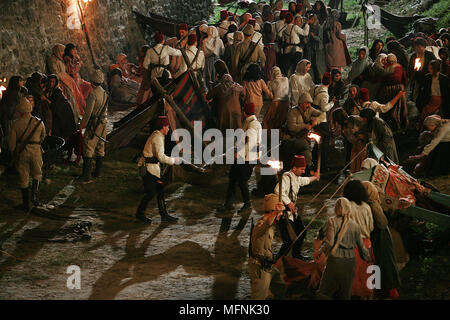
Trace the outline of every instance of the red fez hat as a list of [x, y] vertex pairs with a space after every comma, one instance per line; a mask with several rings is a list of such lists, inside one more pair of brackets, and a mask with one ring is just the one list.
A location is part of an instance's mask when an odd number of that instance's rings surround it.
[[304, 156], [302, 155], [295, 155], [292, 162], [293, 167], [306, 167], [306, 160]]
[[180, 30], [178, 31], [185, 30], [183, 31], [188, 31], [188, 25], [186, 24], [180, 24], [178, 28]]
[[286, 9], [281, 9], [280, 12], [280, 20], [284, 19], [286, 16], [288, 12], [288, 10]]
[[293, 15], [291, 14], [293, 13], [288, 12], [286, 15], [286, 21], [288, 24], [292, 22], [294, 19]]
[[165, 126], [169, 126], [169, 121], [167, 116], [159, 116], [157, 120], [156, 125], [157, 129], [161, 129]]
[[330, 73], [329, 72], [325, 72], [322, 77], [322, 84], [327, 85], [331, 83], [332, 78]]
[[197, 37], [195, 33], [191, 33], [193, 34], [189, 34], [188, 39], [188, 45], [192, 45], [197, 41]]
[[300, 13], [298, 12], [302, 11], [303, 7], [304, 6], [300, 3], [297, 3], [296, 6], [296, 13]]
[[366, 88], [361, 88], [359, 92], [359, 96], [361, 100], [362, 99], [365, 103], [365, 101], [369, 101], [369, 90]]
[[164, 40], [164, 34], [162, 32], [158, 31], [156, 33], [155, 31], [154, 38], [155, 42], [159, 43]]
[[248, 103], [245, 105], [244, 112], [248, 115], [254, 115], [255, 113], [255, 107], [254, 103]]
[[228, 16], [234, 16], [234, 13], [230, 11], [226, 12], [228, 13]]
[[256, 19], [252, 18], [250, 18], [248, 23], [252, 25], [254, 28], [256, 24]]
[[226, 19], [228, 16], [228, 11], [226, 10], [221, 10], [220, 13], [220, 18], [222, 19]]

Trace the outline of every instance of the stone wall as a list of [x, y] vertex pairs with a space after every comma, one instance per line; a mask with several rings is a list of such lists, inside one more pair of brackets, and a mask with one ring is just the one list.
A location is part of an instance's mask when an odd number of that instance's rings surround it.
[[[79, 25], [77, 0], [0, 0], [0, 76], [10, 77], [17, 74], [26, 77], [35, 71], [46, 72], [45, 60], [54, 44], [59, 43], [66, 44], [70, 42], [76, 44], [84, 64], [81, 70], [81, 75], [86, 78], [93, 66], [92, 60], [87, 46], [85, 34]], [[145, 14], [149, 11], [178, 20], [190, 23], [209, 17], [211, 7], [211, 0], [91, 0], [86, 4], [83, 0], [79, 0], [83, 11], [89, 36], [96, 62], [106, 71], [109, 64], [113, 62], [117, 54], [123, 52], [127, 54], [129, 62], [136, 62], [137, 53], [140, 47], [146, 43], [139, 27], [135, 20], [132, 10]]]

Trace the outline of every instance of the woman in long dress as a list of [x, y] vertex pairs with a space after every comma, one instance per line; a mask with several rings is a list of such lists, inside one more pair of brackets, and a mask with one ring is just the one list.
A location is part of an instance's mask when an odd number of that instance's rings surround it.
[[326, 61], [328, 69], [339, 68], [345, 67], [351, 63], [351, 59], [346, 44], [346, 36], [341, 31], [342, 27], [339, 21], [339, 12], [335, 9], [333, 9], [324, 24], [324, 39], [326, 55]]
[[214, 63], [223, 56], [225, 50], [222, 39], [220, 39], [219, 34], [217, 30], [214, 26], [209, 26], [207, 29], [207, 38], [204, 39], [202, 43], [202, 49], [204, 53], [205, 57], [205, 61], [204, 78], [207, 89], [211, 89], [214, 82], [216, 78], [215, 74]]
[[243, 83], [244, 91], [243, 89], [244, 101], [245, 104], [252, 103], [255, 105], [255, 115], [258, 117], [263, 105], [263, 91], [267, 96], [269, 100], [273, 98], [272, 92], [268, 88], [265, 82], [262, 78], [262, 70], [258, 64], [252, 63], [247, 69], [243, 79]]
[[288, 110], [290, 106], [289, 99], [289, 83], [288, 78], [283, 76], [281, 72], [280, 68], [276, 66], [272, 68], [272, 81], [269, 81], [268, 86], [273, 95], [272, 101], [264, 117], [263, 122], [263, 128], [268, 130], [273, 129], [280, 129], [286, 120]]

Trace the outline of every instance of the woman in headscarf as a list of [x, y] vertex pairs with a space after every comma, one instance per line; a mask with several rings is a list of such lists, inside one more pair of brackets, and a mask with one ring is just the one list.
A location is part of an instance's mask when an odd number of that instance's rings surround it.
[[47, 82], [46, 94], [51, 103], [50, 107], [52, 114], [52, 135], [64, 138], [66, 142], [64, 149], [68, 151], [68, 161], [70, 161], [74, 150], [77, 155], [76, 164], [78, 164], [81, 158], [81, 134], [76, 134], [77, 128], [75, 120], [72, 112], [72, 108], [68, 100], [67, 100], [59, 86], [59, 82], [58, 78], [54, 73], [48, 77]]
[[375, 61], [367, 68], [363, 75], [364, 79], [360, 87], [363, 88], [368, 88], [370, 96], [373, 100], [377, 100], [378, 95], [381, 84], [383, 78], [389, 75], [387, 70], [384, 68], [387, 63], [387, 54], [382, 53], [377, 56]]
[[375, 261], [375, 265], [379, 266], [381, 273], [381, 289], [376, 291], [377, 296], [382, 299], [385, 298], [394, 299], [398, 298], [398, 293], [397, 289], [401, 283], [396, 261], [391, 234], [388, 225], [388, 220], [381, 206], [381, 201], [378, 190], [374, 184], [368, 181], [363, 181], [362, 183], [368, 195], [368, 203], [371, 209], [374, 222], [374, 229], [371, 234], [371, 239]]
[[350, 172], [354, 173], [360, 171], [361, 165], [364, 160], [367, 156], [367, 150], [366, 145], [368, 140], [366, 135], [363, 130], [363, 123], [362, 118], [356, 115], [348, 115], [342, 108], [338, 108], [332, 112], [332, 121], [335, 126], [339, 125], [344, 139], [344, 143], [346, 158], [346, 165], [352, 160], [350, 167]]
[[280, 129], [285, 122], [290, 105], [289, 100], [289, 82], [288, 78], [283, 76], [281, 72], [280, 68], [276, 66], [272, 68], [272, 80], [268, 82], [268, 89], [273, 93], [273, 98], [271, 103], [268, 108], [263, 120], [263, 128], [268, 130], [273, 129]]
[[272, 24], [266, 21], [263, 26], [263, 39], [264, 49], [263, 49], [266, 59], [264, 70], [264, 75], [265, 81], [273, 80], [271, 75], [273, 67], [277, 65], [275, 48], [274, 46], [275, 38], [275, 34], [272, 28]]
[[415, 172], [417, 176], [421, 175], [432, 176], [446, 175], [450, 173], [450, 119], [443, 119], [437, 115], [430, 115], [424, 121], [424, 127], [432, 133], [433, 137], [432, 141], [426, 145], [420, 155], [409, 157], [413, 159], [419, 160], [423, 163], [416, 167]]
[[217, 125], [218, 129], [223, 132], [227, 129], [234, 129], [241, 128], [241, 113], [240, 98], [244, 87], [233, 81], [231, 75], [225, 73], [222, 77], [218, 85], [209, 91], [206, 97], [209, 100], [213, 100], [213, 105], [216, 109]]
[[58, 78], [62, 91], [69, 101], [72, 107], [72, 109], [75, 118], [80, 118], [84, 114], [84, 110], [86, 103], [84, 98], [75, 81], [67, 72], [67, 67], [64, 62], [63, 57], [65, 46], [61, 44], [56, 44], [52, 50], [52, 55], [49, 60], [49, 70], [51, 74], [55, 74]]
[[368, 48], [364, 46], [363, 46], [359, 48], [358, 53], [358, 57], [352, 64], [351, 69], [348, 75], [348, 83], [352, 83], [354, 84], [361, 85], [361, 84], [363, 80], [363, 74], [367, 67], [368, 68], [372, 63], [372, 61], [368, 54]]
[[79, 74], [80, 68], [81, 70], [82, 62], [80, 56], [78, 55], [77, 48], [74, 44], [70, 43], [66, 45], [63, 57], [65, 63], [67, 67], [67, 72], [74, 80], [83, 96], [84, 100], [86, 100], [89, 94], [93, 89], [90, 83], [81, 78]]
[[346, 112], [349, 115], [359, 115], [361, 110], [361, 107], [359, 101], [359, 93], [360, 89], [358, 85], [354, 84], [353, 84], [349, 86], [348, 92], [348, 96], [342, 107]]
[[383, 120], [376, 116], [376, 112], [370, 108], [364, 108], [360, 114], [367, 126], [367, 133], [370, 139], [371, 137], [374, 144], [383, 152], [384, 156], [388, 158], [398, 165], [399, 161], [397, 151], [392, 131], [388, 124]]
[[342, 27], [339, 21], [339, 13], [337, 9], [333, 9], [324, 24], [324, 40], [326, 56], [326, 63], [328, 69], [337, 68], [341, 68], [351, 64], [351, 60], [346, 43], [346, 36], [341, 31]]
[[388, 53], [394, 53], [397, 58], [399, 64], [401, 64], [404, 69], [407, 70], [408, 66], [408, 60], [409, 58], [407, 53], [405, 49], [399, 42], [395, 40], [390, 40], [392, 41], [387, 42], [386, 46], [388, 51]]
[[352, 205], [348, 199], [342, 197], [336, 200], [334, 210], [336, 214], [328, 219], [326, 227], [326, 235], [324, 239], [324, 243], [323, 252], [328, 256], [325, 269], [317, 293], [317, 299], [332, 299], [336, 296], [339, 300], [350, 300], [352, 291], [352, 285], [356, 279], [355, 276], [358, 276], [355, 252], [358, 252], [357, 256], [362, 257], [368, 264], [372, 259], [362, 240], [360, 227], [352, 218]]
[[309, 71], [311, 67], [311, 63], [308, 59], [303, 59], [297, 64], [296, 68], [295, 73], [290, 76], [289, 81], [290, 86], [291, 106], [297, 106], [299, 97], [305, 92], [310, 93], [315, 86]]
[[320, 25], [323, 25], [326, 20], [328, 16], [328, 13], [327, 8], [325, 4], [322, 0], [319, 0], [315, 2], [313, 8], [314, 13], [317, 15], [319, 22]]
[[213, 26], [208, 26], [207, 31], [207, 38], [204, 39], [202, 43], [202, 49], [205, 55], [205, 61], [204, 78], [207, 89], [211, 89], [213, 84], [215, 80], [215, 74], [214, 63], [222, 57], [225, 49], [222, 41], [219, 36], [217, 29]]
[[[393, 54], [388, 54], [387, 59], [387, 63], [385, 67], [386, 72], [388, 75], [384, 77], [378, 96], [378, 101], [381, 103], [386, 103], [390, 101], [401, 91], [406, 91], [407, 81], [406, 70], [397, 62], [397, 57]], [[381, 116], [393, 130], [407, 129], [409, 123], [408, 116], [408, 111], [406, 103], [406, 96], [401, 96], [388, 112], [382, 114]]]
[[2, 98], [0, 101], [0, 122], [3, 132], [3, 143], [6, 151], [8, 149], [7, 144], [9, 137], [10, 130], [11, 126], [13, 120], [17, 119], [19, 114], [16, 110], [16, 106], [17, 106], [21, 98], [27, 96], [28, 90], [24, 86], [24, 79], [20, 76], [12, 76], [9, 80], [8, 85], [6, 89], [3, 93]]
[[244, 75], [243, 79], [243, 83], [244, 91], [243, 89], [244, 103], [246, 104], [253, 103], [255, 106], [255, 116], [258, 117], [263, 105], [263, 92], [266, 94], [268, 99], [272, 99], [273, 97], [272, 92], [268, 88], [265, 82], [262, 78], [262, 71], [260, 66], [255, 63], [251, 63], [248, 67]]
[[[367, 204], [368, 200], [367, 193], [361, 181], [353, 179], [347, 182], [343, 191], [343, 196], [350, 201], [351, 209], [350, 219], [354, 221], [359, 227], [361, 231], [361, 236], [365, 246], [369, 250], [371, 257], [373, 257], [372, 246], [370, 239], [370, 235], [373, 230], [373, 218], [370, 206]], [[370, 299], [373, 295], [373, 290], [367, 287], [367, 280], [371, 274], [367, 274], [367, 268], [372, 264], [367, 260], [363, 260], [359, 254], [358, 250], [354, 250], [356, 261], [356, 269], [355, 276], [352, 288], [352, 296], [358, 296], [365, 299]]]
[[48, 135], [51, 131], [52, 121], [52, 114], [50, 108], [51, 101], [47, 98], [45, 94], [45, 90], [47, 79], [45, 75], [39, 72], [34, 72], [31, 77], [27, 79], [26, 84], [29, 94], [33, 95], [34, 101], [34, 105], [32, 115], [37, 117], [43, 120], [46, 132]]
[[375, 61], [379, 54], [383, 53], [386, 54], [387, 52], [383, 49], [384, 45], [384, 42], [380, 39], [375, 39], [373, 43], [369, 52], [369, 57], [373, 60], [371, 61]]

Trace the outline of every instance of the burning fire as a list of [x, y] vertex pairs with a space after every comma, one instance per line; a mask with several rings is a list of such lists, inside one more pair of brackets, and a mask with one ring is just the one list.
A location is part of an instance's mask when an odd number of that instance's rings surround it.
[[321, 138], [321, 136], [315, 133], [310, 132], [307, 136], [309, 139], [313, 139], [314, 140], [319, 144], [320, 144]]
[[6, 86], [5, 88], [2, 84], [0, 87], [0, 98], [2, 98], [3, 92], [4, 91], [6, 90]]
[[416, 58], [415, 61], [414, 70], [417, 71], [421, 70], [422, 66], [422, 64], [420, 58]]
[[84, 3], [92, 2], [92, 0], [83, 0]]
[[280, 161], [273, 160], [269, 160], [267, 163], [270, 167], [278, 171], [280, 171], [283, 167], [283, 163]]

